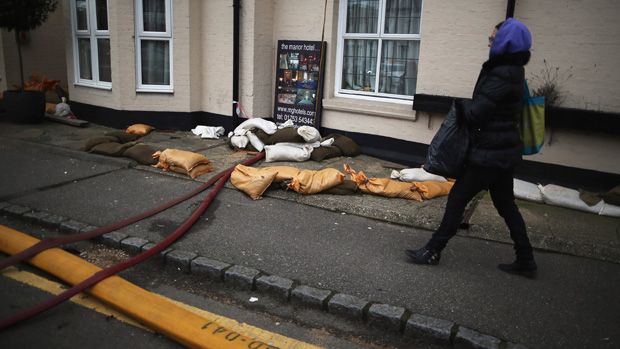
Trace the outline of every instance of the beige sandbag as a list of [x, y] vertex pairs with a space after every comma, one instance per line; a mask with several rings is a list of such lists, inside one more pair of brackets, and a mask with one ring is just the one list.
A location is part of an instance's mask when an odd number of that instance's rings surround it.
[[176, 149], [167, 149], [161, 152], [159, 151], [154, 153], [152, 157], [159, 157], [159, 162], [152, 167], [160, 168], [166, 171], [172, 171], [188, 175], [192, 178], [195, 178], [203, 174], [213, 170], [210, 161], [202, 154]]
[[242, 165], [237, 165], [231, 174], [230, 181], [236, 188], [245, 193], [255, 200], [260, 199], [265, 190], [270, 186], [278, 172], [262, 170]]
[[448, 195], [454, 184], [454, 182], [425, 181], [421, 182], [413, 182], [412, 190], [416, 190], [424, 199], [431, 199], [436, 197]]
[[326, 168], [318, 171], [310, 170], [302, 170], [294, 177], [288, 187], [301, 194], [315, 194], [343, 183], [344, 179], [344, 174], [337, 170], [332, 168]]
[[128, 127], [125, 132], [129, 134], [142, 135], [146, 135], [150, 133], [154, 128], [152, 126], [144, 124], [135, 124]]
[[409, 199], [417, 201], [422, 201], [421, 194], [414, 190], [412, 190], [412, 184], [410, 183], [393, 180], [386, 178], [369, 178], [361, 171], [358, 172], [350, 168], [350, 166], [344, 163], [344, 171], [350, 175], [351, 179], [357, 183], [360, 190], [367, 193], [388, 197], [395, 197]]
[[286, 166], [273, 166], [269, 167], [265, 167], [261, 169], [268, 170], [269, 168], [269, 170], [277, 173], [276, 177], [274, 178], [274, 182], [279, 182], [293, 179], [293, 178], [299, 174], [300, 170], [300, 169], [294, 167]]

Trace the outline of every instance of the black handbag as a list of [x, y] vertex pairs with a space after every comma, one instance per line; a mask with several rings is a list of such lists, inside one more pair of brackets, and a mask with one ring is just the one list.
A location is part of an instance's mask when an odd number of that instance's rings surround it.
[[430, 143], [425, 164], [423, 165], [424, 171], [449, 178], [458, 178], [462, 173], [467, 156], [470, 139], [469, 138], [469, 130], [466, 124], [459, 117], [460, 110], [453, 101], [452, 105], [444, 121]]

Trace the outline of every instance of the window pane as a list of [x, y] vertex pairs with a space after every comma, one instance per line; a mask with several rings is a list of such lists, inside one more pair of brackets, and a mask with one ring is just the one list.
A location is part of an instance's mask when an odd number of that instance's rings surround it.
[[107, 0], [96, 0], [96, 7], [97, 25], [97, 29], [100, 30], [108, 30], [108, 26], [107, 5]]
[[419, 52], [419, 41], [391, 40], [384, 40], [382, 44], [381, 65], [380, 69], [379, 92], [384, 93], [413, 96], [414, 95], [417, 81], [417, 71]]
[[346, 33], [377, 33], [378, 21], [379, 0], [349, 0], [347, 5]]
[[387, 0], [386, 5], [385, 25], [384, 32], [391, 34], [419, 34], [420, 30], [421, 4], [421, 0]]
[[166, 30], [165, 15], [166, 17], [165, 8], [165, 0], [143, 0], [143, 15], [144, 31], [159, 32], [165, 32]]
[[79, 70], [79, 75], [81, 79], [92, 80], [91, 57], [90, 39], [86, 39], [80, 38], [78, 41]]
[[88, 10], [87, 1], [85, 0], [76, 0], [75, 5], [76, 3], [76, 12], [77, 26], [77, 30], [88, 30], [88, 24], [87, 20]]
[[142, 79], [142, 84], [163, 85], [169, 85], [170, 81], [169, 66], [170, 68], [169, 55], [169, 41], [153, 40], [141, 40], [141, 57]]
[[110, 49], [110, 39], [97, 39], [98, 49], [99, 78], [100, 81], [111, 82], [111, 72]]
[[342, 75], [341, 88], [345, 89], [363, 91], [375, 92], [375, 81], [377, 61], [378, 40], [358, 40], [348, 39], [344, 41], [344, 49]]

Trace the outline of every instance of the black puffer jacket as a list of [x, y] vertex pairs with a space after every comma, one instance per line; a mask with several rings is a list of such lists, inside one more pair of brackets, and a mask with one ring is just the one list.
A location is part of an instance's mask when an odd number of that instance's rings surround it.
[[529, 61], [530, 51], [492, 57], [484, 63], [475, 87], [472, 99], [462, 102], [460, 106], [462, 114], [470, 128], [471, 144], [467, 162], [482, 166], [507, 169], [516, 166], [521, 159], [522, 145], [518, 130], [519, 117], [522, 110], [524, 87], [524, 66]]

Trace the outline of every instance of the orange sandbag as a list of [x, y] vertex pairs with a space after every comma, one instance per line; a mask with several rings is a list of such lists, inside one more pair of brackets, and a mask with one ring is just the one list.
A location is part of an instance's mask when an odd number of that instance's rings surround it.
[[276, 172], [276, 177], [274, 178], [274, 182], [280, 182], [290, 180], [296, 176], [300, 171], [298, 168], [287, 166], [269, 166], [271, 167], [256, 168], [260, 171], [272, 172]]
[[363, 171], [358, 172], [350, 168], [350, 165], [344, 164], [344, 171], [349, 174], [352, 180], [356, 182], [359, 188], [363, 192], [388, 197], [395, 197], [409, 199], [417, 201], [422, 201], [421, 194], [414, 190], [412, 190], [413, 185], [410, 183], [393, 180], [386, 178], [367, 178]]
[[332, 168], [326, 168], [318, 171], [308, 170], [302, 170], [294, 177], [288, 187], [301, 194], [315, 194], [331, 188], [338, 185], [342, 184], [344, 180], [344, 174], [337, 170]]
[[275, 171], [269, 171], [246, 166], [239, 164], [235, 168], [231, 174], [230, 181], [236, 188], [245, 193], [255, 200], [260, 199], [265, 190], [270, 186], [277, 174]]
[[195, 178], [205, 173], [210, 172], [213, 170], [211, 163], [204, 155], [188, 151], [173, 149], [165, 149], [167, 150], [155, 152], [152, 157], [159, 157], [159, 162], [152, 167], [160, 168], [166, 171], [172, 171], [188, 175], [192, 178]]
[[45, 112], [47, 114], [55, 114], [56, 112], [56, 103], [46, 103]]
[[454, 184], [454, 182], [448, 182], [426, 181], [421, 182], [412, 182], [413, 185], [412, 190], [416, 190], [424, 199], [431, 199], [436, 197], [448, 195]]
[[142, 135], [146, 135], [150, 133], [154, 128], [154, 127], [144, 124], [135, 124], [128, 127], [125, 132], [129, 134]]

